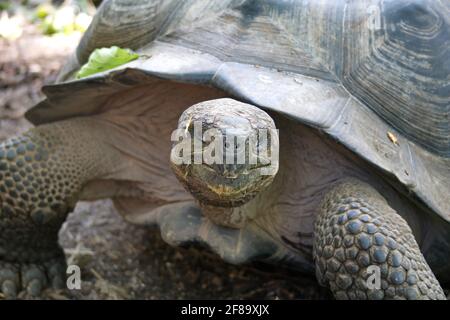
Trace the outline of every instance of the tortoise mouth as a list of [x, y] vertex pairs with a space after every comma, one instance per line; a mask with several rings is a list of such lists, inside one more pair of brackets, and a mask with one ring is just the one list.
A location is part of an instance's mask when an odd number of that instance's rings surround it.
[[242, 178], [252, 174], [256, 170], [261, 170], [259, 169], [270, 167], [271, 163], [244, 164], [221, 165], [204, 163], [203, 163], [204, 170], [209, 170], [212, 174], [216, 174], [217, 180], [222, 180], [226, 183], [233, 180]]
[[272, 181], [275, 176], [269, 175], [262, 175], [260, 169], [271, 165], [258, 165], [254, 167], [245, 167], [245, 169], [235, 170], [217, 169], [217, 166], [201, 164], [197, 164], [177, 166], [172, 164], [172, 167], [178, 179], [183, 185], [196, 199], [205, 204], [222, 207], [235, 207], [243, 205], [255, 197], [258, 193], [266, 188]]

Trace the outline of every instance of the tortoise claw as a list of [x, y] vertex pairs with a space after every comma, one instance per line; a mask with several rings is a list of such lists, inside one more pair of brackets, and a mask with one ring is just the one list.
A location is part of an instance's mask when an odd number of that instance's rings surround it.
[[19, 271], [16, 265], [9, 263], [0, 263], [0, 277], [1, 291], [6, 299], [16, 298], [18, 291], [18, 286], [20, 282]]
[[42, 292], [47, 288], [61, 289], [64, 285], [64, 280], [65, 276], [64, 271], [65, 262], [63, 258], [56, 258], [45, 262], [39, 263], [20, 263], [0, 262], [0, 290], [4, 298], [9, 299], [15, 299], [19, 297], [29, 298], [39, 298]]
[[2, 291], [4, 294], [5, 298], [16, 298], [17, 294], [17, 286], [15, 282], [11, 280], [5, 280], [2, 285]]

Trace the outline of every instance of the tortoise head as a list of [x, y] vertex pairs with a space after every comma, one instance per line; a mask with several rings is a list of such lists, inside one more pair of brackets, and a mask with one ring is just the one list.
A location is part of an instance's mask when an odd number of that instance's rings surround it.
[[218, 99], [197, 104], [187, 109], [180, 118], [177, 129], [172, 136], [173, 146], [171, 154], [171, 165], [177, 177], [186, 188], [203, 204], [222, 207], [232, 207], [241, 206], [253, 198], [270, 184], [278, 170], [278, 134], [273, 121], [267, 113], [256, 107], [229, 99]]

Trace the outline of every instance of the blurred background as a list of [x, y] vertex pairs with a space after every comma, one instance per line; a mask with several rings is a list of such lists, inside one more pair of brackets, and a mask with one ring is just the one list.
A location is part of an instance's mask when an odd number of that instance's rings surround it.
[[[253, 264], [237, 267], [226, 264], [213, 254], [198, 248], [171, 248], [160, 239], [159, 230], [134, 226], [124, 222], [108, 200], [92, 203], [80, 203], [64, 225], [60, 233], [60, 242], [65, 251], [69, 264], [78, 264], [82, 271], [82, 289], [78, 291], [63, 291], [47, 290], [42, 297], [46, 299], [257, 299], [320, 299], [332, 297], [328, 291], [319, 287], [314, 278], [275, 266]], [[42, 99], [41, 87], [54, 81], [67, 56], [75, 49], [80, 38], [89, 25], [100, 1], [88, 0], [45, 1], [41, 0], [15, 1], [0, 1], [0, 142], [25, 131], [32, 126], [23, 118], [24, 112]]]

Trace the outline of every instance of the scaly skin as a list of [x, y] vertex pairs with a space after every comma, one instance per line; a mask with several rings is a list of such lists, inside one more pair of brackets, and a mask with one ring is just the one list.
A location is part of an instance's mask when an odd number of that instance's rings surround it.
[[[60, 287], [64, 286], [65, 263], [63, 253], [57, 242], [58, 231], [63, 222], [76, 203], [83, 188], [90, 181], [106, 177], [125, 164], [123, 156], [110, 145], [109, 130], [101, 120], [90, 117], [69, 120], [39, 127], [31, 130], [19, 138], [10, 140], [0, 145], [0, 290], [6, 297], [14, 297], [23, 290], [36, 297], [44, 287]], [[327, 195], [320, 210], [315, 228], [314, 256], [319, 282], [330, 286], [337, 299], [445, 299], [443, 291], [422, 255], [409, 226], [387, 203], [384, 198], [368, 185], [355, 180], [350, 180], [335, 186]], [[381, 273], [381, 289], [367, 289], [367, 266], [379, 266]], [[234, 202], [229, 198], [231, 208]]]
[[101, 157], [108, 154], [107, 146], [94, 137], [102, 137], [100, 133], [91, 131], [95, 128], [89, 120], [76, 119], [70, 121], [57, 123], [35, 128], [18, 138], [12, 139], [0, 145], [0, 291], [7, 297], [15, 297], [20, 291], [25, 290], [36, 297], [44, 287], [60, 288], [64, 286], [65, 264], [64, 254], [58, 243], [58, 232], [67, 215], [73, 208], [84, 183], [95, 177], [107, 172], [108, 165], [112, 165], [113, 155], [108, 162]]
[[[353, 179], [338, 184], [328, 193], [324, 200], [315, 225], [314, 257], [316, 265], [316, 272], [319, 282], [329, 286], [337, 299], [445, 299], [444, 293], [437, 280], [424, 258], [410, 228], [405, 220], [391, 208], [383, 197], [374, 189], [368, 185], [357, 180]], [[371, 266], [377, 266], [380, 271], [380, 289], [371, 287], [368, 283], [375, 284], [370, 277], [375, 273], [367, 269]]]

